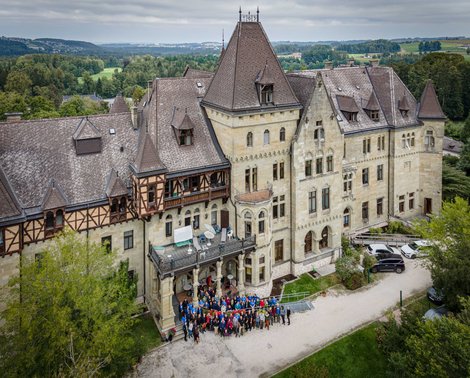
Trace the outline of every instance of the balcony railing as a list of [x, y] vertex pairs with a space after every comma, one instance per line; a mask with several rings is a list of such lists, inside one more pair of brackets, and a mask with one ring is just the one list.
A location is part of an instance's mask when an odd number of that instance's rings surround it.
[[199, 191], [188, 194], [183, 196], [169, 197], [164, 198], [165, 208], [166, 209], [187, 205], [195, 203], [213, 200], [219, 198], [228, 197], [228, 186], [223, 186], [211, 188], [207, 191]]
[[191, 247], [192, 251], [189, 255], [188, 250], [188, 246], [176, 248], [172, 246], [166, 248], [162, 251], [157, 251], [155, 247], [149, 243], [149, 255], [157, 270], [162, 275], [166, 275], [193, 268], [197, 265], [214, 262], [223, 257], [243, 253], [249, 253], [255, 250], [256, 244], [256, 237], [255, 235], [245, 239], [236, 239], [228, 240], [224, 243], [219, 243], [200, 251], [196, 251], [194, 246]]

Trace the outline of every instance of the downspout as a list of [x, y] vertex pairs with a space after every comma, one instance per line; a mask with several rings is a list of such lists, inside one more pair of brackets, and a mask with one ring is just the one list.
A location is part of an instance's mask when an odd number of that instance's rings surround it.
[[143, 273], [143, 295], [144, 303], [146, 303], [146, 223], [145, 219], [142, 219], [143, 225]]

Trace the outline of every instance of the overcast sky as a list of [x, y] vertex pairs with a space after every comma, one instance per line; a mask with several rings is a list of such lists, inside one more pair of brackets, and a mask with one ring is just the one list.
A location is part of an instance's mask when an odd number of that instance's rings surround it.
[[286, 40], [299, 41], [339, 40], [470, 35], [470, 0], [266, 0], [233, 2], [221, 0], [58, 0], [0, 0], [0, 35], [33, 38], [46, 37], [83, 40], [97, 43], [108, 42], [142, 42], [155, 43], [220, 41], [223, 28], [228, 40], [238, 19], [238, 5], [242, 6], [243, 13], [256, 12], [256, 4], [260, 9], [260, 20], [272, 41]]

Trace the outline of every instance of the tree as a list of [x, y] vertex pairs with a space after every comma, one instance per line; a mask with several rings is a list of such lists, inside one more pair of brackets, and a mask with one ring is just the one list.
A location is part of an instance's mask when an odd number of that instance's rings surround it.
[[432, 241], [432, 245], [429, 249], [429, 256], [427, 265], [431, 273], [434, 286], [438, 289], [444, 291], [446, 304], [451, 310], [458, 310], [460, 307], [459, 297], [470, 296], [470, 206], [467, 201], [457, 196], [454, 201], [448, 202], [444, 202], [441, 214], [432, 216], [430, 222], [423, 220], [418, 221], [415, 225], [417, 232], [423, 235], [424, 238]]
[[4, 92], [0, 92], [0, 120], [6, 119], [5, 113], [14, 112], [19, 112], [26, 113], [27, 109], [27, 105], [24, 96], [19, 94], [15, 92], [10, 92], [6, 93]]
[[453, 158], [457, 160], [457, 164], [460, 164], [460, 159], [452, 157], [447, 157], [443, 160], [442, 181], [442, 192], [443, 200], [453, 200], [457, 196], [461, 197], [465, 199], [470, 199], [470, 177], [466, 176], [463, 171], [452, 166], [448, 162], [453, 160]]
[[135, 86], [132, 92], [132, 97], [134, 104], [138, 104], [145, 94], [146, 93], [144, 89], [143, 88], [139, 86]]
[[108, 253], [102, 246], [89, 242], [72, 231], [66, 231], [51, 242], [36, 259], [21, 258], [21, 275], [10, 280], [8, 290], [2, 290], [2, 294], [7, 296], [7, 308], [1, 315], [1, 319], [4, 323], [0, 329], [0, 368], [4, 376], [90, 376], [100, 372], [112, 375], [120, 373], [133, 363], [132, 356], [134, 344], [130, 329], [135, 321], [131, 317], [138, 309], [134, 299], [135, 281], [129, 281], [126, 264], [116, 268], [114, 264], [116, 256], [114, 252]]
[[27, 73], [20, 71], [11, 71], [8, 75], [7, 80], [5, 86], [5, 90], [9, 92], [16, 92], [22, 95], [30, 95], [32, 87], [32, 82]]

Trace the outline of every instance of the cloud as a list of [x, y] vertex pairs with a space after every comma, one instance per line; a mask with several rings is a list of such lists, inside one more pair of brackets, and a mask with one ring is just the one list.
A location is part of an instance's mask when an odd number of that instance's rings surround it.
[[[70, 37], [71, 32], [76, 33], [74, 39], [83, 39], [95, 36], [95, 40], [111, 38], [107, 40], [157, 42], [217, 40], [222, 28], [231, 30], [238, 18], [238, 5], [228, 2], [209, 0], [182, 1], [144, 0], [129, 1], [119, 0], [78, 0], [74, 1], [60, 0], [36, 0], [30, 1], [0, 0], [0, 34], [20, 36], [46, 33], [52, 37]], [[466, 0], [413, 0], [260, 0], [258, 4], [260, 8], [261, 20], [273, 39], [317, 40], [322, 39], [386, 38], [406, 36], [462, 35], [468, 32], [468, 16], [470, 12], [470, 1]], [[255, 12], [256, 8], [251, 1], [240, 1], [243, 11]]]

